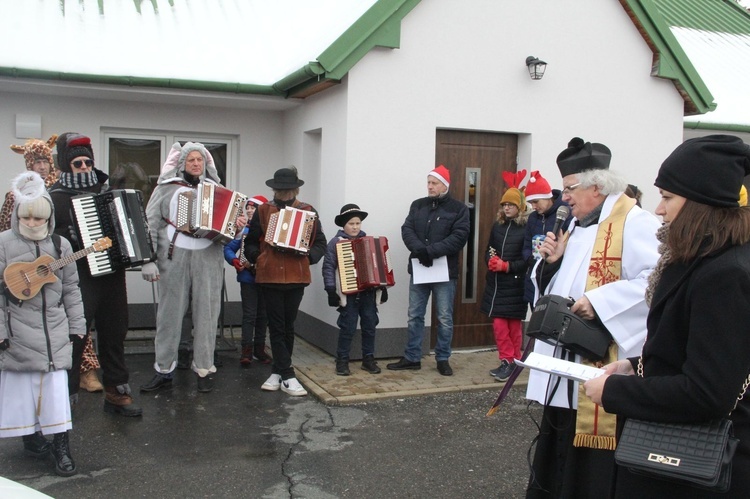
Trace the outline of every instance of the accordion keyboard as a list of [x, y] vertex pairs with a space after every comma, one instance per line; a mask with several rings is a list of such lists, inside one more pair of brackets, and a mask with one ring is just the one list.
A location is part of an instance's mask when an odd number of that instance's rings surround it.
[[336, 246], [338, 265], [338, 271], [342, 293], [358, 292], [357, 277], [357, 273], [354, 254], [351, 241], [341, 241]]
[[[73, 198], [72, 201], [74, 213], [76, 218], [81, 239], [80, 243], [82, 247], [89, 247], [96, 241], [105, 236], [106, 224], [99, 219], [95, 198], [91, 197]], [[87, 258], [91, 274], [95, 275], [109, 273], [114, 271], [108, 252], [96, 252], [88, 254]]]

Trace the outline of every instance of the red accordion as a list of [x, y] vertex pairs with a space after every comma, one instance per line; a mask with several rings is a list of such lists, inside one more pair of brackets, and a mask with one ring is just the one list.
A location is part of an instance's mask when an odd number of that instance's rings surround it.
[[187, 191], [179, 193], [176, 225], [178, 230], [192, 234], [196, 237], [205, 238], [225, 244], [233, 239], [236, 234], [236, 222], [239, 216], [244, 213], [244, 206], [247, 199], [245, 195], [212, 183], [200, 183], [195, 191]]
[[336, 243], [336, 249], [341, 290], [343, 294], [353, 294], [371, 288], [385, 286], [393, 286], [395, 282], [390, 256], [387, 237], [377, 237], [365, 236], [360, 238], [350, 240], [344, 239]]

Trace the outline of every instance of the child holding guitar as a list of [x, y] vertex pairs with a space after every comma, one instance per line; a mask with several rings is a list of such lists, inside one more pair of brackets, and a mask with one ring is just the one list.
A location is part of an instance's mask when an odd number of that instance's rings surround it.
[[[35, 271], [27, 272], [29, 292], [20, 291], [21, 300], [11, 292], [5, 284], [13, 272], [5, 272], [6, 268], [17, 262], [33, 262], [46, 255], [54, 259], [71, 257], [73, 253], [69, 241], [52, 235], [54, 227], [53, 206], [42, 179], [36, 172], [27, 171], [14, 179], [15, 208], [11, 221], [11, 229], [0, 233], [0, 283], [5, 292], [0, 301], [0, 437], [22, 437], [26, 453], [40, 459], [52, 454], [56, 473], [61, 476], [73, 476], [77, 471], [69, 449], [68, 431], [72, 428], [67, 376], [72, 360], [71, 336], [85, 336], [86, 327], [76, 265], [71, 262], [55, 270], [49, 259]], [[39, 286], [32, 285], [44, 272], [54, 272], [55, 279], [48, 278], [46, 284]], [[52, 443], [44, 437], [53, 434]]]

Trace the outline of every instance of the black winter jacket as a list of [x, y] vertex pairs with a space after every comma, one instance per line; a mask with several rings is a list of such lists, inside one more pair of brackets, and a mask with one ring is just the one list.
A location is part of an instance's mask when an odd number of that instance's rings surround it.
[[[447, 256], [450, 279], [457, 279], [459, 274], [458, 261], [458, 256], [461, 250], [467, 242], [470, 229], [469, 212], [465, 204], [452, 198], [449, 193], [444, 196], [436, 199], [428, 197], [418, 199], [411, 204], [409, 212], [401, 229], [403, 242], [412, 254], [421, 249], [426, 247], [430, 258], [435, 259], [443, 256]], [[411, 255], [408, 266], [408, 273], [412, 274]]]
[[[532, 304], [534, 296], [534, 287], [532, 282], [531, 271], [538, 256], [534, 254], [533, 247], [534, 240], [541, 238], [542, 241], [547, 232], [552, 231], [555, 223], [557, 210], [561, 206], [568, 206], [561, 200], [561, 191], [554, 189], [552, 191], [554, 201], [552, 207], [543, 214], [533, 211], [529, 214], [527, 223], [525, 227], [525, 236], [523, 248], [523, 258], [527, 261], [528, 267], [525, 280], [525, 285], [524, 300], [528, 303]], [[565, 232], [567, 230], [573, 215], [569, 215], [562, 227]]]
[[510, 264], [508, 273], [487, 271], [485, 289], [480, 308], [481, 312], [491, 317], [498, 317], [514, 319], [522, 319], [526, 317], [527, 305], [524, 299], [524, 285], [527, 263], [522, 254], [527, 218], [527, 214], [521, 214], [512, 221], [494, 222], [485, 255], [486, 265], [491, 257], [491, 247], [498, 257]]
[[[724, 417], [731, 412], [735, 435], [740, 441], [732, 463], [732, 488], [728, 494], [704, 495], [699, 497], [747, 497], [750, 490], [750, 398], [747, 393], [732, 411], [744, 382], [750, 372], [750, 335], [747, 328], [750, 323], [750, 242], [704, 258], [695, 264], [670, 264], [664, 269], [654, 293], [647, 321], [648, 335], [643, 350], [643, 378], [636, 376], [610, 376], [604, 386], [602, 401], [605, 411], [618, 415], [618, 419], [631, 418], [679, 423], [700, 422]], [[616, 497], [631, 497], [649, 490], [653, 497], [698, 497], [696, 490], [629, 473], [621, 468], [618, 472]], [[635, 369], [638, 358], [630, 359]]]

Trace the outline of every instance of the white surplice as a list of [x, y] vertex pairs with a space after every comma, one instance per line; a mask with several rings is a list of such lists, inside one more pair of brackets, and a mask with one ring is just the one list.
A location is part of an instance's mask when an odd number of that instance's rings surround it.
[[[624, 224], [621, 280], [609, 283], [585, 293], [597, 314], [618, 345], [620, 359], [639, 355], [646, 337], [646, 321], [648, 310], [645, 300], [645, 292], [648, 278], [659, 258], [656, 233], [661, 224], [655, 216], [636, 206], [629, 211]], [[584, 295], [590, 260], [595, 243], [599, 225], [595, 224], [585, 228], [575, 225], [575, 219], [570, 223], [571, 230], [560, 268], [543, 294], [552, 294], [577, 299]], [[552, 391], [559, 378], [533, 369], [529, 375], [526, 397], [552, 406], [577, 409], [578, 382], [573, 381], [572, 408], [569, 403], [567, 380], [562, 380], [550, 401], [546, 400], [548, 391]], [[561, 358], [562, 350], [537, 339], [533, 352]], [[623, 193], [609, 195], [604, 202], [599, 221], [604, 220], [609, 216], [616, 201]], [[576, 354], [575, 361], [581, 363], [581, 357]]]
[[0, 438], [24, 436], [40, 430], [45, 436], [64, 432], [72, 429], [72, 422], [68, 388], [67, 370], [60, 370], [51, 372], [31, 371], [0, 371]]

